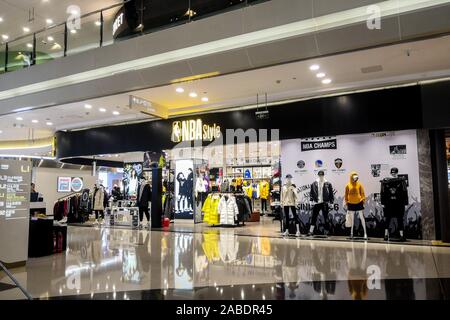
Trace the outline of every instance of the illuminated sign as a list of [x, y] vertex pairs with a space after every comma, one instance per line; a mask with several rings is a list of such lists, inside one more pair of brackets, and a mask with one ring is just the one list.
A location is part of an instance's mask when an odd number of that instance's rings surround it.
[[113, 35], [115, 35], [118, 29], [123, 25], [124, 21], [124, 14], [122, 11], [116, 18], [113, 24]]
[[166, 107], [145, 99], [131, 95], [129, 97], [129, 105], [130, 109], [149, 115], [158, 117], [163, 119], [167, 119], [168, 117], [168, 110]]
[[205, 141], [212, 141], [221, 137], [221, 129], [219, 125], [213, 124], [214, 125], [203, 124], [201, 118], [196, 120], [192, 120], [178, 121], [173, 122], [172, 127], [172, 131], [171, 140], [176, 143], [181, 142], [200, 140]]

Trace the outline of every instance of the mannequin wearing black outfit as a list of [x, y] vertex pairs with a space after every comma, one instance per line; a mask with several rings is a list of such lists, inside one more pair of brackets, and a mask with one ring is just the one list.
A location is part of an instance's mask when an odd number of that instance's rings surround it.
[[392, 168], [391, 171], [392, 178], [386, 178], [381, 181], [381, 191], [380, 193], [381, 203], [384, 209], [385, 223], [385, 235], [384, 239], [385, 241], [389, 240], [389, 227], [392, 219], [396, 218], [401, 239], [401, 241], [405, 241], [404, 232], [404, 222], [405, 208], [408, 204], [408, 196], [407, 187], [405, 179], [398, 177], [398, 168]]
[[310, 201], [314, 204], [313, 209], [310, 230], [308, 234], [309, 236], [313, 236], [319, 213], [321, 210], [325, 221], [326, 228], [328, 228], [328, 220], [329, 204], [332, 204], [334, 201], [334, 196], [332, 184], [324, 179], [324, 171], [318, 171], [318, 179], [311, 184], [310, 197]]
[[150, 186], [146, 181], [144, 178], [141, 183], [138, 187], [137, 196], [137, 203], [139, 210], [139, 219], [142, 224], [144, 212], [148, 222], [150, 222], [149, 206], [149, 202], [151, 202], [151, 190]]

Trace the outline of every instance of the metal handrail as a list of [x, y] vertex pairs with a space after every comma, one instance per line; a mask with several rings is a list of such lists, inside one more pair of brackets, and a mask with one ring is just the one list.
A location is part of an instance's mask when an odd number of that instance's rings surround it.
[[33, 300], [33, 298], [22, 286], [17, 280], [4, 265], [0, 262], [0, 269], [2, 269], [6, 274], [22, 292], [27, 298], [29, 300]]

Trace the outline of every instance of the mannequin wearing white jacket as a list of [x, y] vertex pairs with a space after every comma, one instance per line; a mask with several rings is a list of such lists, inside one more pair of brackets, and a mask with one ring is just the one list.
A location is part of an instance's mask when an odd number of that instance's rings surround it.
[[236, 202], [235, 198], [231, 196], [223, 196], [220, 201], [219, 204], [218, 208], [220, 219], [220, 224], [225, 225], [234, 225], [238, 215], [239, 211]]
[[298, 198], [297, 191], [296, 187], [292, 183], [292, 175], [288, 174], [286, 177], [285, 183], [282, 188], [281, 193], [281, 204], [284, 210], [284, 223], [283, 227], [284, 231], [283, 235], [288, 237], [289, 233], [289, 229], [290, 211], [292, 211], [293, 217], [295, 221], [297, 230], [296, 235], [298, 238], [301, 234], [300, 233], [299, 218], [297, 214], [297, 202]]

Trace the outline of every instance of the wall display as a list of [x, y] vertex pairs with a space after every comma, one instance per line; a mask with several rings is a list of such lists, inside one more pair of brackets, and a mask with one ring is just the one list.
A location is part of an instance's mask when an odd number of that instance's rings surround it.
[[180, 219], [193, 219], [194, 215], [194, 164], [192, 160], [179, 160], [175, 162], [175, 218]]
[[29, 217], [30, 186], [31, 180], [31, 162], [25, 161], [2, 160], [0, 162], [0, 261], [7, 263], [23, 262], [27, 260], [28, 254], [28, 239]]
[[[299, 194], [300, 217], [303, 224], [302, 232], [306, 232], [310, 217], [309, 192], [311, 183], [316, 180], [317, 172], [322, 169], [325, 173], [325, 178], [332, 183], [335, 191], [335, 200], [330, 213], [332, 217], [332, 233], [336, 235], [347, 235], [344, 227], [345, 217], [345, 212], [342, 206], [345, 187], [349, 180], [350, 171], [356, 171], [365, 187], [366, 195], [365, 215], [367, 224], [369, 237], [383, 237], [383, 227], [381, 222], [384, 216], [382, 207], [379, 201], [379, 195], [382, 179], [390, 176], [390, 168], [397, 167], [400, 171], [400, 175], [407, 175], [409, 186], [409, 204], [406, 208], [405, 221], [405, 231], [408, 238], [421, 238], [421, 206], [419, 173], [416, 130], [403, 130], [384, 135], [378, 134], [359, 134], [336, 136], [336, 149], [322, 149], [302, 151], [302, 139], [282, 140], [281, 165], [283, 176], [290, 173], [293, 177], [293, 182], [297, 187]], [[397, 156], [391, 155], [394, 149]]]
[[142, 163], [126, 163], [128, 164], [124, 164], [124, 171], [123, 182], [125, 193], [125, 194], [128, 198], [137, 196], [137, 192], [138, 186], [139, 181], [142, 176], [143, 172], [143, 167]]
[[57, 191], [60, 192], [71, 192], [71, 184], [72, 178], [70, 177], [58, 177], [57, 184]]

